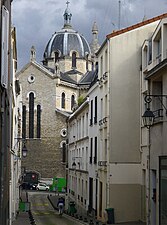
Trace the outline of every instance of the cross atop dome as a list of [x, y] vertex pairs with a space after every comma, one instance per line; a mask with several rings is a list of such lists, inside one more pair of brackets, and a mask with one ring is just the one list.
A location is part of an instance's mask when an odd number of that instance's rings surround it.
[[66, 5], [67, 3], [67, 7], [65, 11], [63, 17], [64, 15], [64, 28], [72, 28], [71, 23], [71, 19], [72, 15], [69, 9], [69, 3], [71, 3], [67, 0]]
[[68, 4], [71, 2], [67, 1], [66, 4], [67, 4], [67, 8], [68, 8]]

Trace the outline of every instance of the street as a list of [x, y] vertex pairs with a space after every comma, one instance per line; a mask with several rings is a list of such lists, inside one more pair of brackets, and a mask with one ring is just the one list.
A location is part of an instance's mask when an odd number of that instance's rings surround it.
[[29, 200], [31, 203], [31, 211], [34, 217], [36, 224], [37, 225], [77, 225], [84, 224], [77, 221], [75, 220], [69, 216], [68, 216], [64, 214], [63, 215], [62, 217], [59, 216], [58, 211], [54, 210], [47, 197], [48, 193], [49, 192], [45, 192], [41, 191], [42, 192], [31, 191], [33, 192], [28, 192]]

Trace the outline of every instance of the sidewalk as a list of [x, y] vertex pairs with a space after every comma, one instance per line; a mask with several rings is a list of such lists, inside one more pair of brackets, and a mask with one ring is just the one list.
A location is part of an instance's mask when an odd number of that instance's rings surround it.
[[17, 218], [12, 224], [13, 225], [30, 225], [30, 222], [28, 212], [20, 212]]
[[[12, 222], [12, 225], [30, 225], [31, 223], [30, 224], [29, 214], [30, 213], [26, 212], [19, 211], [18, 215], [15, 221]], [[26, 191], [22, 191], [21, 194], [22, 203], [23, 202], [27, 202], [28, 200], [28, 195]]]
[[[86, 225], [107, 225], [107, 223], [103, 223], [99, 221], [95, 220], [94, 220], [90, 217], [88, 216], [83, 218], [82, 216], [75, 214], [72, 216], [71, 216], [66, 213], [65, 215], [68, 216], [72, 217], [76, 220], [78, 219], [80, 223], [82, 223]], [[58, 197], [60, 196], [52, 195], [48, 195], [48, 198], [50, 202], [54, 209], [57, 209], [57, 205]], [[145, 223], [138, 221], [134, 222], [130, 222], [122, 223], [115, 223], [115, 225], [146, 225]]]

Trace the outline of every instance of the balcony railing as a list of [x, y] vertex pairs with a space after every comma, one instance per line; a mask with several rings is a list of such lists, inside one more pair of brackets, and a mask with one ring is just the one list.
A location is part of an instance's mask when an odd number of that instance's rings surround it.
[[101, 126], [107, 123], [107, 117], [105, 117], [99, 121], [99, 126]]
[[162, 55], [160, 54], [156, 56], [156, 64], [159, 64], [162, 60]]
[[107, 161], [98, 161], [98, 166], [105, 166], [106, 168], [107, 164]]

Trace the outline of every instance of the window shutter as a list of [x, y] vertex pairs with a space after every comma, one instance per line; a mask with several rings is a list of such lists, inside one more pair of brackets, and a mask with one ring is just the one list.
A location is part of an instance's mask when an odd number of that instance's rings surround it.
[[7, 88], [8, 82], [8, 53], [9, 37], [9, 12], [5, 6], [2, 6], [2, 34], [1, 51], [1, 83], [3, 87]]

